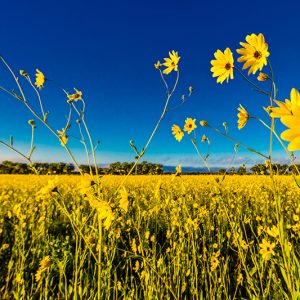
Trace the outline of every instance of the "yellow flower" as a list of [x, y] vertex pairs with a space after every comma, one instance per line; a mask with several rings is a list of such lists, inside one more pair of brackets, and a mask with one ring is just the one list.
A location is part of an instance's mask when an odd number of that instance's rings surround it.
[[125, 211], [126, 213], [128, 209], [129, 200], [128, 202], [128, 193], [124, 186], [123, 189], [121, 189], [119, 193], [120, 197], [121, 198], [119, 203], [119, 207]]
[[257, 80], [260, 81], [267, 81], [265, 80], [269, 79], [268, 75], [264, 73], [260, 72], [258, 76], [257, 75]]
[[289, 116], [284, 116], [281, 118], [281, 122], [286, 126], [290, 128], [281, 133], [281, 137], [282, 139], [290, 142], [288, 146], [288, 151], [293, 151], [300, 150], [300, 105], [297, 110], [293, 112], [293, 115]]
[[156, 69], [160, 69], [162, 66], [159, 60], [158, 59], [157, 63], [154, 64], [154, 65]]
[[214, 54], [214, 55], [216, 59], [215, 60], [211, 60], [211, 64], [212, 66], [210, 70], [214, 74], [211, 76], [215, 77], [219, 77], [217, 79], [217, 83], [223, 83], [226, 79], [228, 83], [229, 76], [231, 80], [235, 77], [233, 77], [233, 72], [234, 62], [233, 55], [230, 49], [226, 48], [224, 52], [224, 54], [221, 50], [217, 50]]
[[49, 256], [47, 256], [43, 258], [40, 263], [40, 266], [35, 275], [35, 278], [37, 282], [41, 280], [42, 276], [42, 275], [51, 265], [51, 260]]
[[208, 139], [204, 134], [201, 139], [201, 142], [207, 142], [208, 140]]
[[277, 226], [273, 225], [271, 229], [269, 227], [267, 230], [267, 234], [273, 237], [274, 238], [278, 239], [279, 237], [279, 228]]
[[77, 90], [78, 89], [74, 88], [75, 92], [74, 94], [69, 94], [67, 95], [68, 99], [68, 101], [69, 103], [73, 101], [75, 101], [75, 102], [82, 99], [82, 92]]
[[182, 139], [184, 135], [184, 134], [180, 127], [179, 126], [174, 124], [172, 127], [172, 133], [177, 141], [180, 142]]
[[196, 123], [195, 125], [196, 119], [188, 118], [185, 120], [184, 131], [186, 131], [189, 135], [196, 127], [197, 129]]
[[293, 115], [293, 111], [297, 110], [297, 106], [299, 109], [300, 105], [300, 95], [298, 91], [294, 88], [293, 88], [290, 93], [290, 101], [289, 99], [285, 99], [285, 102], [274, 100], [274, 102], [279, 106], [277, 107], [272, 108], [272, 112], [271, 112], [270, 116], [274, 118], [280, 118], [284, 116], [286, 116]]
[[250, 117], [249, 115], [243, 106], [240, 103], [240, 107], [238, 109], [239, 113], [237, 114], [238, 118], [238, 129], [242, 129], [246, 124]]
[[35, 85], [40, 89], [44, 88], [43, 87], [44, 81], [45, 83], [45, 78], [43, 73], [37, 69], [36, 70], [36, 78]]
[[259, 252], [262, 256], [263, 260], [267, 260], [270, 259], [271, 255], [273, 255], [275, 254], [273, 250], [275, 247], [275, 243], [270, 243], [265, 239], [263, 239], [262, 243], [259, 244], [260, 248], [261, 248]]
[[268, 45], [265, 41], [264, 35], [260, 33], [259, 35], [253, 34], [246, 36], [246, 42], [240, 42], [240, 45], [244, 48], [237, 49], [237, 53], [242, 55], [238, 58], [238, 62], [244, 62], [243, 69], [250, 67], [248, 74], [255, 74], [258, 70], [262, 70], [263, 66], [267, 64], [267, 58], [270, 54], [268, 51]]
[[68, 140], [68, 135], [67, 137], [66, 132], [64, 128], [63, 127], [62, 131], [57, 130], [59, 136], [60, 142], [61, 140], [61, 144], [64, 148], [66, 144], [67, 144]]
[[204, 127], [208, 125], [207, 121], [203, 120], [201, 120], [200, 123], [201, 126]]
[[178, 52], [175, 52], [173, 49], [172, 52], [169, 52], [169, 57], [171, 58], [164, 58], [165, 62], [164, 61], [163, 66], [167, 67], [163, 72], [164, 74], [168, 74], [172, 71], [178, 71], [178, 63], [180, 59], [179, 55], [178, 57]]

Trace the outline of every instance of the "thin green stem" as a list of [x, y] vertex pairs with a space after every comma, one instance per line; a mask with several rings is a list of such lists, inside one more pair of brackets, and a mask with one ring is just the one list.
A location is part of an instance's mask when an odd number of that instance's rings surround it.
[[[6, 62], [2, 56], [0, 56], [0, 58], [9, 71], [13, 77], [15, 81], [22, 96], [22, 100], [25, 105], [32, 114], [42, 123], [60, 140], [60, 137], [49, 124], [45, 122], [44, 118], [41, 118], [27, 102], [25, 95], [22, 88], [19, 83], [18, 79], [13, 71], [10, 67]], [[81, 175], [82, 173], [77, 162], [75, 158], [66, 144], [64, 147], [66, 150], [71, 159], [80, 173]], [[4, 90], [14, 97], [20, 100], [20, 98], [16, 95], [2, 88], [2, 90]]]
[[34, 150], [34, 138], [35, 126], [33, 125], [31, 125], [31, 130], [32, 128], [31, 133], [31, 140], [29, 153], [28, 158], [30, 159]]
[[201, 159], [205, 165], [209, 173], [211, 173], [211, 170], [206, 160], [203, 156], [199, 150], [197, 145], [195, 139], [190, 140], [192, 141], [193, 146], [194, 146], [196, 151], [198, 155]]
[[[93, 159], [94, 166], [97, 179], [98, 187], [100, 182], [99, 181], [98, 170], [96, 158], [94, 145], [92, 139], [87, 125], [84, 118], [84, 109], [81, 114], [76, 107], [72, 101], [72, 105], [75, 110], [80, 118], [83, 124], [89, 141], [92, 155]], [[82, 99], [82, 102], [85, 108], [85, 103]]]
[[242, 143], [228, 135], [222, 132], [216, 128], [211, 126], [211, 125], [207, 124], [209, 125], [206, 126], [210, 128], [219, 134], [238, 144], [243, 147], [250, 151], [259, 155], [265, 158], [265, 159], [269, 159], [269, 157], [261, 153], [250, 147], [249, 147], [246, 145]]
[[271, 95], [267, 92], [263, 90], [250, 80], [245, 76], [241, 70], [235, 67], [233, 68], [236, 69], [248, 83], [252, 85], [257, 91], [262, 93], [268, 96], [269, 96]]
[[178, 83], [179, 77], [179, 71], [178, 69], [176, 80], [172, 90], [168, 95], [162, 112], [160, 117], [149, 138], [147, 142], [143, 148], [141, 152], [138, 156], [134, 164], [131, 168], [130, 170], [123, 180], [122, 180], [115, 193], [117, 193], [129, 176], [133, 171], [143, 155], [144, 155], [154, 136], [157, 130], [167, 111], [168, 105], [171, 98], [173, 94], [176, 89]]
[[35, 86], [32, 82], [29, 76], [26, 76], [27, 79], [30, 84], [36, 93], [37, 95], [41, 110], [43, 117], [44, 121], [45, 119], [45, 115], [43, 106], [40, 94], [36, 87]]
[[[273, 133], [276, 138], [279, 142], [284, 150], [288, 156], [290, 160], [293, 164], [298, 174], [299, 176], [300, 174], [299, 170], [296, 164], [295, 163], [295, 162], [290, 153], [284, 144], [281, 139], [278, 135], [274, 129], [273, 129]], [[272, 130], [272, 128], [265, 123], [264, 121], [259, 118], [256, 118], [255, 116], [256, 121], [257, 120], [264, 125], [267, 129]]]

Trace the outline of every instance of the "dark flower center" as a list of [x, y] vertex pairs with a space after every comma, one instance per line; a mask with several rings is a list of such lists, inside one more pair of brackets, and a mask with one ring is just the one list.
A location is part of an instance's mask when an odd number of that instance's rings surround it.
[[228, 62], [225, 66], [226, 71], [227, 70], [230, 70], [231, 68], [231, 64], [229, 63]]
[[262, 57], [262, 53], [259, 51], [255, 51], [254, 56], [254, 58], [259, 59]]

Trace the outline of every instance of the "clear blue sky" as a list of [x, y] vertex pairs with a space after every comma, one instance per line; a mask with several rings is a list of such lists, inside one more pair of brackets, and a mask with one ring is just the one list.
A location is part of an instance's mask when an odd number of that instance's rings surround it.
[[[24, 69], [33, 76], [37, 67], [46, 77], [60, 83], [69, 93], [75, 87], [83, 92], [87, 107], [86, 119], [95, 140], [100, 140], [101, 144], [97, 151], [98, 163], [102, 164], [114, 161], [132, 161], [134, 155], [128, 142], [132, 138], [139, 149], [143, 147], [153, 129], [165, 103], [165, 90], [159, 74], [152, 64], [168, 56], [168, 51], [175, 49], [181, 57], [179, 87], [170, 105], [179, 104], [181, 95], [192, 85], [195, 90], [191, 98], [180, 108], [167, 114], [144, 159], [169, 165], [202, 166], [187, 135], [180, 144], [171, 135], [171, 124], [183, 125], [186, 117], [196, 118], [197, 122], [202, 119], [221, 129], [223, 121], [227, 121], [230, 134], [250, 146], [268, 154], [268, 132], [252, 119], [242, 131], [237, 129], [236, 109], [240, 102], [251, 114], [266, 117], [260, 106], [268, 106], [268, 99], [256, 92], [236, 73], [233, 81], [219, 85], [211, 75], [210, 62], [216, 49], [232, 48], [236, 62], [237, 56], [235, 49], [239, 48], [239, 42], [244, 40], [247, 34], [263, 32], [268, 44], [280, 100], [287, 98], [292, 87], [300, 89], [299, 71], [300, 67], [299, 14], [300, 4], [295, 1], [253, 1], [249, 2], [233, 1], [85, 1], [12, 1], [1, 3], [0, 33], [1, 37], [0, 52], [15, 70]], [[30, 128], [26, 121], [32, 117], [21, 103], [0, 92], [0, 139], [8, 142], [10, 134], [14, 136], [15, 146], [22, 150], [28, 149], [30, 141]], [[45, 109], [50, 111], [49, 121], [55, 129], [62, 129], [68, 109], [65, 97], [51, 82], [46, 82], [42, 93]], [[33, 158], [37, 161], [68, 161], [67, 155], [54, 137], [38, 123], [36, 135], [37, 150]], [[203, 132], [212, 140], [210, 165], [225, 165], [232, 154], [234, 144], [210, 131], [205, 130], [198, 125], [197, 137], [201, 138]], [[68, 143], [80, 162], [84, 162], [84, 151], [79, 141], [72, 137]], [[16, 88], [4, 67], [0, 65], [0, 84], [9, 88]], [[258, 160], [252, 154], [241, 149], [238, 156], [237, 164], [244, 162], [250, 165]], [[0, 147], [0, 159], [17, 159], [16, 155]], [[275, 155], [280, 159], [285, 156], [280, 151], [279, 145], [275, 144]], [[79, 136], [74, 125], [70, 135]], [[174, 81], [174, 76], [170, 73], [167, 80]], [[205, 148], [202, 143], [199, 148], [205, 153]], [[278, 123], [278, 131], [284, 128]], [[32, 103], [36, 103], [32, 95]]]

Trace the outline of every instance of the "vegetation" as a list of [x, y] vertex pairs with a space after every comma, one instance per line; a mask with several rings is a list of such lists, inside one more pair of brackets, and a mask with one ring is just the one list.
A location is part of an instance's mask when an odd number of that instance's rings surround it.
[[[2, 269], [0, 276], [0, 299], [73, 299], [94, 299], [99, 292], [102, 299], [290, 299], [299, 292], [300, 272], [299, 260], [300, 254], [300, 192], [289, 176], [275, 177], [279, 191], [278, 196], [282, 204], [278, 211], [274, 197], [272, 183], [268, 176], [229, 176], [221, 183], [214, 180], [222, 177], [198, 176], [136, 176], [129, 178], [123, 189], [116, 193], [119, 182], [118, 176], [103, 176], [102, 181], [102, 201], [95, 203], [90, 195], [96, 191], [88, 177], [78, 181], [78, 176], [47, 177], [2, 175], [0, 179], [0, 262]], [[279, 234], [281, 230], [288, 242], [283, 244]], [[102, 232], [98, 231], [99, 217], [103, 227]], [[284, 221], [278, 223], [278, 212]], [[100, 262], [101, 276], [97, 275]]]

